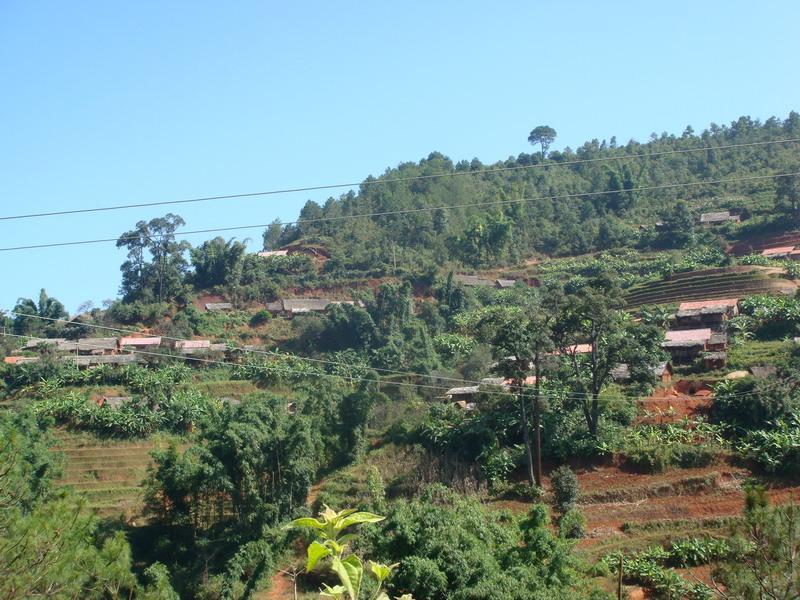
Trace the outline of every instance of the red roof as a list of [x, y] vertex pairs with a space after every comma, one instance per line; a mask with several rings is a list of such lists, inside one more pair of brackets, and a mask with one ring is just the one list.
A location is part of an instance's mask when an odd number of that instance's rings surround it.
[[161, 344], [161, 337], [123, 337], [119, 339], [119, 346], [157, 346]]
[[673, 342], [699, 341], [706, 342], [711, 337], [712, 333], [711, 328], [705, 328], [701, 329], [684, 330], [672, 331], [666, 331], [666, 341]]
[[795, 246], [784, 246], [780, 247], [764, 249], [761, 253], [762, 256], [785, 255], [790, 253], [794, 250]]
[[707, 300], [684, 302], [679, 305], [679, 310], [696, 310], [706, 308], [719, 308], [736, 307], [738, 303], [738, 299]]

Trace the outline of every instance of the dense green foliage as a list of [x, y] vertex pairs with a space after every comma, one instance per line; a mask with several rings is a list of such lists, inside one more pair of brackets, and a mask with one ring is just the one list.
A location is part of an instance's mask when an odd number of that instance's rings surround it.
[[0, 416], [0, 498], [0, 594], [7, 598], [53, 597], [98, 599], [115, 598], [147, 598], [153, 600], [172, 600], [176, 598], [162, 565], [154, 564], [146, 570], [147, 586], [143, 586], [133, 573], [130, 549], [122, 532], [104, 531], [79, 496], [54, 490], [50, 486], [53, 464], [45, 445], [47, 441], [38, 431], [32, 420], [22, 415], [12, 417], [5, 413]]
[[542, 598], [579, 598], [590, 596], [578, 566], [570, 551], [571, 543], [554, 536], [549, 530], [546, 509], [540, 505], [534, 508], [529, 518], [517, 524], [509, 515], [488, 510], [473, 499], [463, 497], [442, 486], [432, 486], [418, 498], [394, 503], [379, 526], [364, 532], [364, 552], [388, 563], [401, 561], [396, 574], [390, 581], [390, 589], [412, 593], [417, 600], [476, 599], [492, 597], [502, 600]]

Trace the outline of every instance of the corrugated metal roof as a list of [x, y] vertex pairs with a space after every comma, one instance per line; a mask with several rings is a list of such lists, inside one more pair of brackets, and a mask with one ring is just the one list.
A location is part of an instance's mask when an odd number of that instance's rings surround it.
[[74, 357], [64, 357], [65, 362], [70, 362], [78, 366], [92, 366], [104, 364], [114, 364], [121, 365], [139, 362], [139, 357], [134, 354], [121, 354], [117, 355], [78, 356]]
[[762, 256], [778, 256], [787, 255], [791, 253], [795, 248], [795, 246], [786, 246], [782, 247], [764, 249], [761, 253]]
[[139, 346], [145, 347], [150, 346], [159, 346], [162, 340], [161, 337], [137, 337], [132, 336], [128, 337], [123, 337], [119, 339], [119, 347], [130, 346], [138, 347]]
[[314, 312], [323, 312], [331, 302], [327, 299], [283, 299], [283, 307], [284, 311], [293, 313]]
[[203, 348], [208, 349], [211, 345], [210, 340], [175, 340], [173, 346], [174, 348], [179, 349], [199, 349]]
[[447, 396], [466, 395], [470, 395], [477, 394], [480, 390], [479, 386], [468, 386], [464, 387], [457, 387], [449, 389], [446, 393]]
[[232, 310], [234, 306], [230, 303], [205, 303], [205, 307], [207, 311], [219, 311]]
[[32, 349], [36, 349], [39, 345], [56, 346], [60, 343], [66, 342], [66, 338], [38, 338], [34, 339], [29, 339], [23, 347], [23, 348], [28, 350]]
[[710, 328], [703, 328], [701, 329], [669, 331], [666, 332], [666, 342], [672, 342], [700, 341], [704, 343], [710, 339], [712, 332]]
[[679, 305], [679, 310], [692, 310], [708, 308], [731, 308], [736, 307], [739, 299], [733, 298], [731, 299], [706, 300], [683, 302]]
[[702, 213], [700, 219], [700, 223], [720, 222], [729, 220], [732, 218], [730, 212], [731, 211], [716, 211], [718, 212]]
[[507, 288], [512, 287], [516, 284], [516, 280], [512, 279], [497, 279], [495, 283], [498, 287], [503, 288]]
[[275, 257], [282, 257], [288, 255], [288, 250], [274, 250], [270, 251], [264, 251], [256, 253], [260, 257], [268, 258]]
[[487, 279], [480, 278], [478, 275], [468, 275], [458, 274], [453, 276], [454, 280], [466, 286], [489, 286], [493, 285], [493, 282]]

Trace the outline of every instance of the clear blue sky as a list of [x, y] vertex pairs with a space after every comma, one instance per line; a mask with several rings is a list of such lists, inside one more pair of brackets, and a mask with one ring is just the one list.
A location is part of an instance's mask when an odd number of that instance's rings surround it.
[[[590, 138], [646, 139], [652, 131], [680, 133], [688, 123], [698, 130], [712, 122], [727, 123], [744, 114], [763, 119], [800, 109], [800, 80], [796, 75], [800, 3], [793, 1], [568, 2], [266, 2], [140, 1], [131, 3], [6, 0], [0, 6], [0, 216], [28, 212], [181, 198], [360, 180], [403, 161], [417, 160], [438, 149], [455, 160], [477, 158], [489, 163], [530, 149], [525, 137], [536, 124], [551, 124], [559, 133], [554, 147], [575, 146]], [[83, 301], [116, 297], [123, 253], [110, 245], [0, 253], [0, 307], [11, 308], [18, 296], [35, 297], [42, 286], [73, 310]], [[118, 235], [139, 220], [165, 214], [164, 208], [0, 223], [0, 246]], [[174, 208], [192, 229], [294, 219], [307, 198], [323, 201], [329, 195], [321, 192]], [[255, 249], [261, 231], [238, 235], [252, 237]]]

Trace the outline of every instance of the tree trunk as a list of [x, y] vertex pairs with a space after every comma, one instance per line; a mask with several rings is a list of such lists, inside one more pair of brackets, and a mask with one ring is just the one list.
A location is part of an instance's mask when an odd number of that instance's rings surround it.
[[597, 437], [599, 420], [599, 392], [592, 392], [592, 398], [588, 426], [590, 435], [595, 438]]
[[520, 387], [519, 396], [519, 400], [521, 412], [523, 434], [523, 438], [526, 451], [526, 462], [528, 479], [531, 485], [535, 484], [535, 479], [533, 469], [533, 463], [530, 436], [527, 418], [527, 413], [524, 399], [524, 395]]
[[540, 362], [537, 355], [534, 362], [534, 366], [535, 388], [532, 403], [534, 434], [534, 474], [535, 482], [538, 487], [542, 487], [541, 432], [541, 418], [540, 395]]

